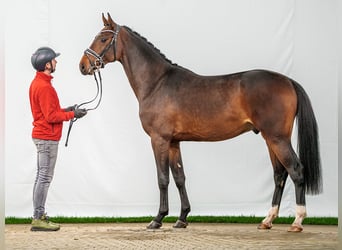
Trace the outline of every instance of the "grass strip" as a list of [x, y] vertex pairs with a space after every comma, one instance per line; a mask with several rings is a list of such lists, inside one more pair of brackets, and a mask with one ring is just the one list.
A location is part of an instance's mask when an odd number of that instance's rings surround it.
[[[79, 223], [149, 223], [154, 217], [150, 216], [142, 217], [64, 217], [59, 216], [55, 217], [50, 217], [51, 220], [57, 223], [72, 223], [70, 224]], [[257, 224], [261, 222], [264, 217], [246, 216], [188, 216], [188, 223], [238, 223]], [[304, 220], [303, 224], [314, 225], [338, 225], [338, 218], [334, 217], [309, 217]], [[5, 217], [5, 224], [31, 224], [31, 218]], [[290, 224], [294, 221], [294, 217], [280, 217], [275, 219], [274, 224]], [[169, 216], [164, 218], [163, 222], [170, 223], [176, 223], [177, 217], [173, 216]]]

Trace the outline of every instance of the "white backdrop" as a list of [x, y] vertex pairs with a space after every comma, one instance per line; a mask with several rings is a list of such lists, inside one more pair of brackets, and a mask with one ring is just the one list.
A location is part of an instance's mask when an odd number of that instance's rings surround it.
[[5, 68], [4, 64], [5, 58], [4, 60], [5, 41], [4, 43], [5, 37], [5, 27], [4, 22], [5, 20], [4, 15], [5, 11], [2, 7], [0, 10], [0, 176], [1, 174], [0, 181], [0, 239], [0, 249], [4, 249], [4, 235], [5, 219], [4, 221], [5, 213], [4, 197], [5, 195], [5, 163], [4, 158], [5, 140], [4, 138], [5, 134], [5, 130], [4, 126], [5, 122]]
[[[324, 193], [318, 196], [307, 196], [308, 216], [337, 216], [338, 129], [337, 124], [338, 55], [337, 0], [322, 1], [318, 0], [285, 1], [277, 0], [219, 0], [209, 1], [187, 0], [116, 1], [112, 0], [92, 1], [13, 0], [8, 2], [5, 37], [6, 112], [5, 149], [6, 181], [6, 216], [29, 217], [32, 213], [32, 191], [36, 168], [35, 148], [31, 140], [32, 121], [28, 97], [28, 87], [35, 73], [30, 63], [30, 56], [38, 47], [48, 45], [61, 53], [53, 83], [64, 107], [90, 99], [97, 91], [92, 76], [82, 76], [77, 67], [84, 50], [102, 27], [101, 12], [109, 12], [115, 21], [122, 25], [127, 25], [145, 37], [175, 63], [204, 75], [226, 74], [249, 69], [262, 68], [280, 72], [300, 82], [310, 96], [319, 126], [323, 171]], [[156, 215], [159, 205], [159, 193], [153, 156], [149, 138], [141, 127], [138, 115], [138, 104], [120, 63], [108, 64], [102, 72], [104, 87], [103, 100], [99, 109], [75, 123], [68, 146], [64, 147], [68, 123], [65, 123], [54, 179], [49, 192], [47, 210], [50, 216], [131, 216]], [[192, 207], [191, 215], [265, 215], [270, 206], [273, 192], [273, 173], [264, 140], [258, 135], [248, 133], [224, 142], [199, 143], [187, 142], [181, 144], [189, 197]], [[295, 207], [293, 183], [288, 179], [280, 211], [281, 216], [293, 215]], [[171, 215], [179, 215], [180, 203], [175, 185], [171, 180], [169, 198]], [[296, 148], [296, 139], [294, 135], [293, 142]]]

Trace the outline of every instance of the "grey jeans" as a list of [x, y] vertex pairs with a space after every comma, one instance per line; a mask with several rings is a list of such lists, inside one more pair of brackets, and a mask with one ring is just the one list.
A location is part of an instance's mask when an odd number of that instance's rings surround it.
[[45, 204], [49, 187], [51, 182], [53, 178], [56, 161], [57, 157], [58, 149], [58, 141], [44, 140], [37, 139], [33, 139], [34, 144], [36, 145], [37, 151], [37, 170], [36, 177], [33, 190], [33, 206], [34, 210], [33, 217], [35, 219], [40, 219], [45, 212]]

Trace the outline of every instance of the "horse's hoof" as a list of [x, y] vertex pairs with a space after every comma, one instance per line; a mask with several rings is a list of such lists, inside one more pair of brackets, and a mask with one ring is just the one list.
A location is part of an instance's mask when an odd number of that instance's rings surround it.
[[159, 229], [162, 225], [162, 223], [157, 222], [153, 220], [153, 222], [152, 220], [146, 228], [149, 229]]
[[180, 220], [176, 220], [178, 221], [173, 225], [173, 228], [186, 228], [188, 225], [188, 223]]
[[302, 232], [303, 230], [303, 226], [302, 226], [298, 224], [292, 224], [290, 228], [289, 227], [287, 231], [290, 232]]
[[264, 230], [268, 230], [272, 228], [272, 223], [265, 223], [261, 222], [263, 223], [259, 224], [258, 229]]

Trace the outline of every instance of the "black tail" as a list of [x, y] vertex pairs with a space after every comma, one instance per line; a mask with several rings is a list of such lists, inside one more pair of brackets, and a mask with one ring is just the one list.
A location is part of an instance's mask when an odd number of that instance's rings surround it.
[[292, 81], [297, 94], [297, 115], [298, 137], [298, 148], [299, 158], [304, 168], [305, 181], [306, 191], [309, 194], [318, 194], [322, 192], [321, 160], [320, 159], [318, 129], [317, 123], [315, 117], [310, 100], [303, 87], [296, 82]]

